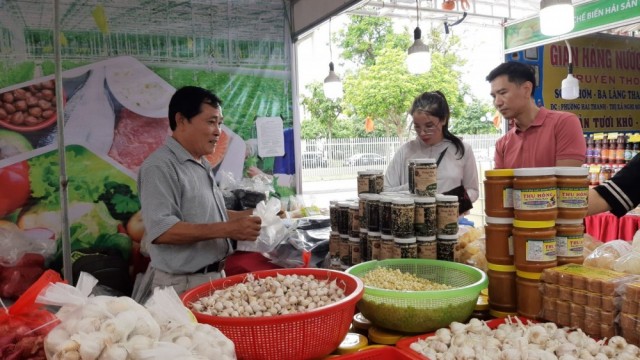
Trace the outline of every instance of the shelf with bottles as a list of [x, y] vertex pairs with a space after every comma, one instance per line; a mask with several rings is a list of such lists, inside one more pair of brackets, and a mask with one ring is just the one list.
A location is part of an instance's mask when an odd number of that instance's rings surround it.
[[591, 185], [597, 185], [609, 179], [636, 155], [640, 150], [640, 133], [624, 132], [613, 132], [609, 133], [602, 133], [586, 134], [585, 139], [587, 146], [586, 161], [584, 166], [589, 168], [590, 180]]

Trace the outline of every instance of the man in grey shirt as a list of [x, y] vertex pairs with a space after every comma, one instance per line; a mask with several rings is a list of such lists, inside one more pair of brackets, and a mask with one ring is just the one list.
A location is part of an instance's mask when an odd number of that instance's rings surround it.
[[224, 263], [227, 256], [233, 252], [232, 240], [255, 241], [259, 235], [261, 222], [259, 217], [251, 215], [253, 210], [233, 211], [225, 209], [223, 196], [216, 183], [212, 168], [204, 156], [212, 153], [221, 133], [223, 117], [220, 99], [210, 91], [197, 87], [187, 86], [176, 91], [169, 103], [169, 119], [172, 136], [143, 162], [139, 172], [138, 186], [145, 232], [143, 241], [147, 247], [151, 260], [145, 287], [173, 286], [178, 294], [212, 279], [224, 277]]

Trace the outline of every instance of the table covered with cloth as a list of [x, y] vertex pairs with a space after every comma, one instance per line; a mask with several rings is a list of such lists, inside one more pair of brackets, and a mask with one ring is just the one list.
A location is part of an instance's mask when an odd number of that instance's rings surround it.
[[618, 239], [630, 241], [632, 240], [634, 235], [640, 227], [640, 215], [634, 214], [628, 214], [620, 218], [617, 217], [609, 212], [599, 214], [585, 217], [585, 232], [599, 240], [605, 242]]

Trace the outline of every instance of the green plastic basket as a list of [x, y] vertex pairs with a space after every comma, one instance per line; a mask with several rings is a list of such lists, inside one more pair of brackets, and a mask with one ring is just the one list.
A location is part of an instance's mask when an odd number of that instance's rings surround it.
[[365, 285], [364, 297], [358, 302], [358, 310], [375, 325], [398, 331], [420, 333], [432, 331], [447, 326], [454, 321], [462, 322], [466, 321], [474, 310], [480, 291], [487, 287], [488, 280], [486, 274], [481, 270], [464, 264], [445, 261], [425, 259], [389, 259], [378, 261], [370, 261], [359, 264], [347, 269], [347, 273], [361, 278], [370, 271], [382, 267], [395, 269], [442, 284], [449, 285], [453, 289], [426, 291], [404, 291], [388, 290]]

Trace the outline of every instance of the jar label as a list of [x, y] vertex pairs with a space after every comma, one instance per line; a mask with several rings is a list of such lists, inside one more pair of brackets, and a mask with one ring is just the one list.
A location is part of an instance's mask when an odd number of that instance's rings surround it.
[[420, 242], [417, 248], [417, 257], [423, 259], [437, 259], [437, 246], [436, 241], [432, 241], [428, 242]]
[[557, 260], [556, 243], [556, 238], [552, 239], [526, 239], [526, 261], [538, 262], [542, 262], [551, 261]]
[[348, 241], [341, 241], [340, 246], [340, 258], [343, 264], [349, 264], [351, 260], [350, 246]]
[[588, 187], [567, 187], [565, 188], [558, 188], [557, 190], [558, 208], [586, 208], [588, 205]]
[[371, 175], [366, 175], [362, 176], [362, 175], [358, 177], [357, 182], [357, 186], [358, 194], [362, 193], [366, 193], [369, 192], [370, 186]]
[[552, 208], [556, 208], [556, 203], [557, 191], [555, 187], [551, 188], [531, 189], [514, 189], [513, 192], [514, 208], [518, 210], [536, 210]]
[[571, 236], [556, 236], [557, 255], [567, 257], [578, 257], [583, 255], [584, 237], [583, 235], [575, 235]]
[[380, 260], [381, 244], [381, 240], [379, 239], [375, 239], [377, 240], [373, 240], [369, 241], [369, 246], [368, 251], [371, 251], [370, 252], [369, 260]]
[[442, 234], [453, 235], [457, 234], [458, 230], [458, 205], [456, 202], [455, 204], [437, 205], [437, 228], [438, 234]]
[[506, 208], [512, 208], [514, 207], [513, 192], [513, 188], [507, 188], [503, 189], [503, 207]]
[[336, 235], [330, 235], [329, 250], [331, 256], [334, 257], [339, 257], [340, 255], [340, 248], [341, 240], [338, 234], [334, 234]]
[[394, 245], [393, 241], [381, 241], [380, 252], [379, 260], [389, 259], [393, 258], [393, 251]]
[[359, 243], [352, 243], [350, 244], [351, 258], [351, 265], [359, 264], [361, 261], [361, 256], [360, 247]]
[[421, 196], [435, 196], [437, 189], [437, 170], [435, 166], [433, 168], [423, 169], [414, 168], [414, 181], [415, 193]]

